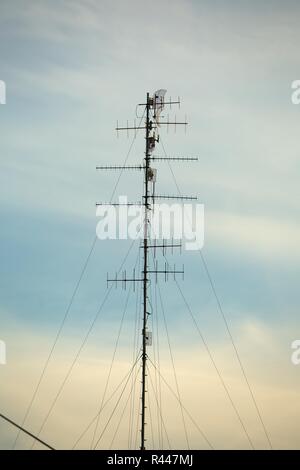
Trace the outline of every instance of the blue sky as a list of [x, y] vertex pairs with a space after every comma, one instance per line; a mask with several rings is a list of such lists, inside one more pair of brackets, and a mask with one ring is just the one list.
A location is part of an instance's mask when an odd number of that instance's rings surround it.
[[[163, 144], [170, 155], [199, 156], [199, 163], [173, 166], [182, 193], [196, 194], [205, 207], [205, 256], [225, 312], [277, 447], [300, 447], [296, 420], [299, 413], [299, 369], [290, 362], [290, 344], [299, 334], [299, 248], [300, 234], [299, 211], [299, 137], [300, 107], [291, 104], [291, 84], [300, 75], [299, 44], [299, 2], [173, 1], [153, 1], [150, 6], [144, 1], [15, 1], [1, 1], [0, 13], [0, 77], [7, 85], [7, 105], [0, 105], [1, 217], [1, 275], [0, 338], [7, 343], [8, 365], [0, 368], [1, 387], [0, 396], [8, 414], [20, 422], [95, 235], [95, 201], [108, 201], [117, 175], [95, 172], [96, 164], [121, 164], [132, 141], [124, 135], [116, 139], [114, 125], [135, 119], [135, 105], [144, 100], [146, 92], [166, 87], [172, 97], [182, 96], [181, 109], [174, 111], [178, 117], [186, 114], [190, 124], [187, 132], [162, 133]], [[183, 252], [186, 278], [182, 286], [203, 331], [249, 422], [257, 447], [266, 446], [248, 398], [243, 398], [243, 382], [199, 256]], [[69, 315], [53, 364], [53, 390], [68, 366], [106, 291], [106, 271], [116, 271], [128, 247], [128, 242], [98, 242]], [[200, 375], [197, 385], [203, 393], [204, 419], [217, 447], [245, 447], [244, 442], [234, 424], [231, 438], [216, 417], [214, 399], [221, 403], [203, 384], [203, 377], [210, 383], [211, 366], [203, 360], [204, 352], [171, 283], [162, 287], [173, 341], [182, 374], [193, 364]], [[88, 366], [99, 358], [104, 370], [110, 358], [125, 293], [119, 292], [108, 304], [99, 327], [92, 334], [80, 374], [89, 386]], [[117, 192], [137, 200], [140, 188], [139, 175], [126, 173], [121, 179]], [[46, 383], [28, 421], [28, 426], [37, 429], [47, 408]], [[162, 163], [159, 168], [158, 185], [164, 193], [175, 193], [176, 189], [169, 171]], [[61, 447], [69, 445], [53, 420], [44, 433]], [[129, 336], [133, 331], [133, 317], [128, 316], [121, 342], [123, 359], [130, 345]], [[141, 135], [135, 144], [128, 163], [136, 163], [142, 158], [144, 141]], [[9, 447], [15, 433], [0, 423], [1, 447]], [[64, 400], [60, 409], [66, 430], [73, 425]], [[82, 405], [77, 418], [81, 426], [87, 412]], [[127, 262], [128, 270], [135, 261], [136, 250]], [[185, 393], [193, 403], [191, 383]], [[182, 435], [179, 431], [173, 438], [180, 446]], [[95, 397], [91, 397], [89, 407], [96, 409]], [[20, 440], [20, 446], [28, 447], [28, 442]], [[167, 347], [164, 337], [161, 350]]]

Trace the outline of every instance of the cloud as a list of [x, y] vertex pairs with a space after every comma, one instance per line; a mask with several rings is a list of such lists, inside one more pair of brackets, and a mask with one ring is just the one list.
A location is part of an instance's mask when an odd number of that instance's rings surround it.
[[206, 216], [206, 239], [208, 244], [215, 243], [219, 246], [235, 248], [244, 253], [260, 257], [260, 256], [275, 260], [279, 263], [284, 259], [297, 263], [299, 250], [298, 249], [300, 238], [300, 227], [298, 223], [280, 221], [273, 218], [243, 215], [231, 213], [219, 213], [209, 212]]
[[[11, 241], [2, 266], [7, 288], [2, 298], [3, 308], [18, 305], [18, 323], [22, 317], [32, 324], [32, 310], [38, 315], [41, 305], [36, 303], [40, 297], [47, 306], [45, 317], [39, 316], [39, 331], [31, 336], [24, 325], [10, 322], [12, 315], [1, 314], [1, 335], [10, 336], [7, 367], [1, 369], [1, 400], [6, 411], [19, 422], [29, 401], [51, 341], [42, 330], [57, 317], [57, 299], [66, 299], [65, 278], [73, 279], [76, 269], [70, 261], [70, 249], [75, 249], [74, 259], [79, 260], [78, 252], [84, 238], [82, 225], [92, 221], [94, 204], [109, 197], [115, 179], [94, 174], [96, 164], [123, 161], [130, 143], [126, 139], [114, 140], [113, 128], [116, 122], [134, 118], [135, 104], [143, 99], [145, 92], [164, 86], [173, 97], [180, 94], [184, 97], [181, 111], [171, 110], [178, 115], [188, 112], [189, 133], [161, 135], [169, 155], [200, 155], [199, 167], [174, 169], [182, 192], [197, 193], [206, 207], [207, 227], [206, 245], [219, 254], [236, 253], [235, 261], [243, 272], [250, 255], [258, 284], [261, 280], [260, 266], [268, 267], [268, 313], [259, 311], [260, 298], [251, 301], [243, 291], [248, 279], [234, 279], [234, 289], [226, 293], [234, 304], [237, 296], [243, 307], [238, 313], [247, 320], [236, 328], [236, 336], [251, 373], [251, 380], [276, 447], [299, 447], [297, 422], [299, 397], [296, 367], [289, 369], [289, 339], [297, 329], [289, 317], [294, 302], [285, 290], [281, 299], [286, 309], [279, 326], [271, 315], [279, 296], [278, 268], [297, 267], [299, 238], [298, 210], [299, 192], [298, 138], [299, 108], [290, 104], [290, 85], [299, 71], [299, 6], [296, 2], [264, 4], [257, 2], [223, 3], [174, 1], [153, 2], [151, 16], [146, 2], [102, 2], [90, 1], [57, 2], [55, 9], [51, 2], [5, 2], [1, 8], [1, 78], [7, 82], [8, 104], [1, 108], [1, 179], [4, 234]], [[184, 399], [217, 448], [247, 447], [247, 442], [203, 352], [190, 343], [188, 349], [175, 351]], [[109, 355], [106, 348], [86, 352], [42, 435], [60, 447], [70, 447], [97, 408], [109, 365]], [[265, 438], [227, 344], [214, 341], [212, 345], [257, 446], [266, 447]], [[28, 423], [33, 430], [37, 430], [77, 345], [69, 338], [68, 347], [59, 349]], [[171, 440], [179, 447], [185, 445], [179, 424], [181, 417], [175, 400], [164, 389], [164, 403]], [[106, 255], [95, 260], [95, 290], [84, 294], [85, 306], [99, 292], [97, 283], [107, 264], [114, 266], [118, 261], [118, 250], [107, 250]], [[163, 164], [158, 171], [158, 187], [165, 192], [175, 184]], [[1, 446], [8, 449], [16, 432], [1, 423]], [[116, 440], [123, 447], [127, 446], [128, 421], [126, 413]], [[118, 358], [113, 381], [129, 368], [130, 359]], [[192, 445], [198, 447], [206, 446], [189, 421], [188, 427]], [[118, 189], [132, 192], [135, 200], [136, 178], [129, 176]], [[32, 223], [32, 214], [40, 221], [52, 215], [49, 232]], [[51, 242], [55, 233], [65, 238], [56, 263], [57, 250]], [[130, 157], [133, 162], [143, 157], [144, 143], [142, 139]], [[172, 383], [172, 371], [165, 352], [164, 373]], [[217, 275], [224, 272], [224, 259], [220, 256], [216, 263]], [[199, 286], [199, 272], [191, 281], [190, 292]], [[112, 436], [110, 429], [102, 444], [109, 447]], [[27, 237], [19, 232], [21, 214]], [[91, 438], [90, 433], [81, 444], [88, 448]], [[74, 226], [66, 216], [72, 214], [77, 216]], [[49, 258], [52, 263], [50, 272], [44, 277]], [[23, 437], [19, 446], [28, 447], [29, 441]], [[64, 243], [70, 235], [77, 243]], [[286, 322], [287, 331], [277, 334]], [[280, 277], [280, 289], [286, 280]]]
[[[238, 325], [235, 333], [238, 338], [238, 348], [258, 404], [275, 448], [299, 448], [297, 417], [300, 413], [299, 394], [293, 382], [298, 371], [282, 361], [282, 350], [275, 346], [281, 334], [279, 330], [272, 329], [250, 318]], [[211, 442], [215, 448], [249, 448], [249, 444], [207, 355], [202, 348], [194, 346], [174, 350], [177, 378], [183, 404]], [[99, 348], [94, 341], [89, 347], [85, 348], [58, 400], [41, 435], [44, 439], [58, 448], [71, 448], [99, 410], [110, 363], [111, 351]], [[7, 366], [1, 366], [1, 395], [2, 411], [20, 423], [34, 389], [52, 339], [42, 334], [34, 334], [22, 328], [8, 340], [9, 352]], [[252, 438], [255, 448], [267, 448], [266, 439], [231, 346], [226, 342], [210, 343], [211, 350], [233, 399]], [[75, 344], [73, 340], [69, 339], [55, 354], [48, 369], [26, 426], [34, 432], [38, 430], [69, 367]], [[178, 402], [162, 380], [162, 408], [169, 439], [174, 448], [185, 448], [184, 434]], [[130, 352], [121, 348], [114, 363], [106, 398], [110, 397], [115, 388], [130, 369]], [[157, 414], [155, 392], [158, 377], [149, 362], [148, 394], [151, 414], [153, 439], [158, 441]], [[126, 403], [132, 384], [130, 379], [116, 413], [103, 436], [100, 447], [109, 448]], [[161, 369], [163, 378], [176, 394], [175, 382], [168, 351], [161, 348]], [[125, 411], [119, 430], [113, 445], [117, 448], [126, 448], [128, 444], [129, 404]], [[185, 415], [191, 448], [204, 448], [208, 447], [189, 417]], [[17, 432], [2, 421], [0, 429], [2, 448], [9, 448]], [[100, 424], [98, 434], [108, 420], [119, 395], [117, 393], [106, 406]], [[140, 369], [136, 368], [136, 386], [134, 394], [135, 410], [135, 420], [138, 415]], [[78, 448], [89, 448], [93, 432], [92, 426], [78, 444]], [[19, 441], [19, 448], [28, 448], [32, 440], [22, 435]], [[150, 418], [148, 413], [148, 445], [152, 445]], [[272, 363], [278, 367], [268, 367], [268, 351], [272, 358]], [[149, 349], [150, 358], [153, 362], [153, 351]]]

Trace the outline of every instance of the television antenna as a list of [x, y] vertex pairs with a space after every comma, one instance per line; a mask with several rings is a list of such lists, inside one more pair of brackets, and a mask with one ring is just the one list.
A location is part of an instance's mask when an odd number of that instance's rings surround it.
[[[143, 171], [144, 181], [144, 189], [141, 201], [139, 205], [143, 206], [143, 241], [141, 247], [143, 251], [143, 268], [140, 273], [136, 273], [135, 268], [129, 276], [125, 270], [120, 275], [107, 276], [107, 285], [114, 283], [116, 287], [120, 284], [125, 290], [129, 283], [133, 283], [133, 290], [137, 283], [142, 283], [143, 295], [142, 342], [141, 364], [142, 368], [141, 407], [140, 450], [145, 450], [146, 438], [145, 434], [146, 418], [146, 380], [147, 346], [151, 345], [152, 332], [148, 330], [147, 324], [150, 313], [148, 292], [150, 276], [154, 275], [157, 283], [158, 277], [162, 275], [167, 283], [170, 277], [176, 279], [178, 275], [184, 276], [184, 267], [178, 268], [175, 265], [171, 267], [166, 261], [161, 267], [156, 259], [153, 270], [149, 266], [149, 251], [153, 250], [155, 256], [157, 248], [162, 248], [164, 254], [168, 249], [181, 248], [181, 244], [166, 241], [149, 243], [150, 225], [150, 214], [154, 207], [155, 201], [161, 199], [181, 201], [196, 200], [196, 196], [185, 196], [159, 195], [155, 194], [155, 186], [157, 174], [157, 169], [152, 167], [152, 162], [171, 161], [198, 161], [196, 157], [161, 157], [153, 153], [159, 140], [159, 134], [161, 126], [173, 127], [176, 133], [177, 126], [187, 126], [187, 120], [177, 121], [176, 117], [171, 121], [168, 115], [167, 120], [163, 120], [162, 112], [166, 106], [180, 105], [180, 99], [174, 101], [170, 99], [165, 101], [166, 90], [160, 89], [155, 92], [153, 96], [147, 93], [145, 102], [137, 105], [145, 108], [146, 116], [144, 125], [136, 125], [135, 120], [133, 125], [120, 126], [117, 121], [116, 131], [118, 136], [120, 131], [126, 131], [128, 137], [131, 130], [136, 134], [138, 130], [145, 130], [145, 154], [142, 164], [120, 166], [116, 165], [97, 166], [96, 170], [138, 170]], [[127, 203], [123, 204], [113, 203], [114, 206], [125, 205], [130, 206], [136, 203]], [[100, 205], [109, 203], [96, 203]]]

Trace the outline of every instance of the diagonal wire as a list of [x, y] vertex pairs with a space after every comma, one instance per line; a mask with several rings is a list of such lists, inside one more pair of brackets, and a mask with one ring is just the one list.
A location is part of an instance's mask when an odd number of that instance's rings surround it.
[[[208, 439], [205, 434], [194, 419], [192, 415], [189, 412], [184, 405], [182, 405], [185, 412], [197, 429], [205, 441], [212, 450], [214, 449], [211, 443]], [[157, 371], [160, 376], [162, 380], [171, 392], [178, 402], [179, 399], [176, 393], [167, 382], [163, 376], [160, 371]], [[155, 365], [151, 359], [149, 357], [148, 359], [152, 366], [157, 369]]]
[[[113, 283], [108, 290], [89, 328], [73, 360], [63, 381], [60, 386], [58, 391], [50, 407], [48, 412], [41, 425], [38, 432], [38, 437], [43, 429], [50, 415], [53, 410], [62, 391], [76, 363], [81, 353], [81, 352], [89, 337], [100, 315], [113, 286]], [[131, 244], [126, 254], [118, 271], [118, 273], [120, 272], [127, 259], [136, 240], [135, 238]]]
[[92, 439], [90, 448], [92, 449], [93, 447], [97, 432], [99, 425], [100, 416], [103, 409], [103, 406], [107, 391], [112, 371], [115, 357], [117, 350], [121, 333], [125, 316], [127, 309], [130, 296], [131, 292], [131, 286], [130, 286], [123, 311], [115, 345], [112, 358], [110, 365], [108, 374], [105, 386], [100, 405], [100, 407]]
[[[216, 372], [232, 407], [241, 425], [244, 432], [249, 443], [251, 448], [254, 450], [254, 445], [239, 411], [232, 398], [228, 388], [218, 367], [216, 363], [209, 347], [197, 322], [189, 304], [179, 285], [178, 281], [175, 279], [176, 286], [187, 308], [193, 322], [200, 337], [209, 357]], [[167, 262], [168, 262], [166, 255], [163, 255]]]
[[[181, 410], [184, 427], [186, 433], [186, 437], [188, 445], [189, 446], [187, 435], [185, 422], [183, 414], [184, 409], [201, 434], [210, 447], [213, 448], [211, 444], [204, 433], [199, 427], [196, 422], [195, 422], [187, 411], [182, 402], [180, 396], [177, 378], [174, 361], [171, 346], [167, 325], [165, 313], [162, 298], [160, 287], [158, 282], [158, 289], [161, 308], [163, 315], [164, 323], [166, 331], [169, 348], [173, 369], [173, 370], [177, 392], [176, 399], [178, 400]], [[154, 367], [154, 371], [158, 372], [159, 380], [163, 378], [161, 374], [160, 369], [156, 367], [152, 360], [148, 357], [149, 360]], [[169, 262], [164, 252], [163, 255], [165, 259], [169, 265]], [[156, 302], [156, 312], [158, 311], [157, 306], [157, 299]], [[174, 395], [175, 393], [171, 388], [171, 390]], [[154, 258], [152, 253], [153, 262], [154, 262]], [[156, 288], [155, 290], [155, 297], [156, 295]], [[176, 284], [177, 282], [175, 278]]]
[[0, 413], [0, 418], [1, 418], [10, 424], [19, 429], [19, 431], [24, 433], [28, 435], [44, 446], [48, 448], [50, 450], [55, 450], [55, 448], [51, 446], [44, 441], [40, 439], [22, 426], [19, 425], [15, 422], [6, 416]]
[[[134, 330], [133, 347], [133, 360], [139, 347], [138, 342], [137, 333], [140, 328], [140, 306], [142, 291], [139, 283], [136, 298], [136, 305]], [[130, 449], [132, 445], [133, 439], [134, 414], [135, 406], [136, 384], [134, 382], [134, 388], [131, 401], [130, 402], [129, 424], [128, 437], [128, 449]], [[139, 261], [139, 272], [140, 270], [140, 259]], [[132, 380], [133, 382], [133, 377]]]
[[228, 398], [237, 417], [241, 425], [244, 432], [251, 447], [254, 451], [254, 446], [251, 438], [248, 432], [241, 416], [232, 398], [228, 388], [217, 365], [205, 339], [200, 329], [193, 313], [179, 285], [176, 279], [175, 280], [176, 284], [186, 306], [194, 324], [197, 331], [203, 343], [209, 357], [224, 389]]
[[163, 316], [164, 324], [166, 330], [167, 338], [169, 349], [172, 365], [175, 382], [177, 392], [179, 400], [180, 407], [182, 420], [184, 428], [185, 436], [188, 448], [189, 449], [190, 448], [189, 444], [189, 440], [187, 432], [186, 424], [183, 411], [183, 407], [180, 393], [176, 371], [173, 354], [168, 330], [167, 324], [162, 297], [159, 283], [156, 285], [158, 286], [158, 290], [161, 307], [162, 312]]
[[[82, 268], [77, 282], [60, 325], [49, 353], [43, 367], [31, 399], [24, 415], [21, 426], [24, 425], [30, 413], [39, 390], [47, 369], [55, 348], [63, 329], [70, 311], [72, 305], [80, 284], [84, 275], [97, 241], [97, 235], [93, 240], [92, 244], [87, 257]], [[130, 154], [136, 139], [137, 133], [136, 131], [124, 161], [123, 166], [125, 166]], [[119, 174], [115, 184], [113, 190], [110, 200], [111, 202], [114, 196], [122, 174], [125, 169], [122, 169]], [[14, 449], [16, 445], [21, 431], [19, 430], [12, 447]], [[145, 108], [141, 118], [139, 124], [140, 125], [145, 113]]]
[[[162, 370], [161, 369], [160, 362], [160, 353], [159, 346], [160, 342], [159, 329], [159, 323], [158, 306], [157, 293], [157, 289], [155, 289], [155, 300], [154, 298], [155, 304], [155, 309], [156, 325], [157, 345], [157, 359], [158, 371]], [[158, 396], [160, 405], [160, 409], [162, 409], [162, 403], [161, 382], [161, 378], [159, 374], [158, 375]], [[163, 450], [163, 443], [164, 445], [163, 437], [162, 422], [160, 419], [159, 434], [161, 438], [161, 447]]]
[[[174, 359], [171, 344], [166, 318], [163, 302], [159, 283], [158, 281], [155, 285], [155, 290], [157, 286], [158, 287], [159, 297], [164, 324], [166, 332], [167, 339], [170, 355], [172, 366], [175, 381], [176, 389], [178, 394], [180, 406], [181, 416], [182, 419], [185, 436], [186, 441], [188, 449], [189, 449], [189, 441], [185, 420], [182, 405], [182, 401], [180, 395], [179, 386], [176, 371]], [[151, 251], [152, 256], [153, 264], [154, 262], [154, 256], [152, 252]]]
[[[157, 288], [154, 291], [154, 302], [155, 302], [152, 314], [152, 327], [153, 333], [156, 327], [156, 338], [152, 337], [153, 349], [153, 355], [154, 363], [157, 363], [159, 369], [160, 367], [159, 341], [158, 315], [157, 302]], [[162, 449], [161, 428], [161, 423], [160, 423], [158, 407], [156, 407], [157, 420], [158, 440], [158, 447]], [[157, 396], [160, 397], [160, 408], [161, 406], [161, 393], [159, 379], [157, 372], [155, 368], [155, 375], [154, 380], [155, 384], [155, 388]], [[153, 298], [152, 291], [150, 288], [151, 299], [151, 303], [153, 306]], [[150, 287], [152, 287], [152, 284], [150, 280]]]
[[[230, 328], [219, 298], [217, 294], [214, 282], [210, 273], [205, 259], [203, 254], [201, 250], [199, 252], [204, 268], [206, 274], [219, 309], [222, 318], [237, 359], [239, 365], [247, 387], [253, 403], [257, 413], [258, 417], [271, 450], [273, 449], [272, 443], [256, 399], [248, 378], [235, 342]], [[181, 192], [176, 178], [171, 165], [168, 160], [168, 165], [170, 170], [176, 187], [180, 196]], [[165, 148], [161, 139], [160, 140], [165, 156], [167, 156]]]
[[227, 319], [225, 315], [215, 288], [215, 287], [202, 251], [199, 252], [201, 257], [204, 267], [206, 273], [213, 293], [217, 303], [220, 312], [224, 322], [225, 326], [231, 342], [238, 362], [244, 378], [255, 408], [259, 419], [271, 450], [273, 449], [272, 443], [268, 432], [266, 427], [260, 410], [256, 399], [249, 381], [239, 353], [228, 323]]
[[[97, 235], [95, 237], [85, 262], [82, 269], [74, 290], [61, 323], [51, 348], [49, 354], [43, 367], [33, 394], [22, 420], [22, 425], [23, 427], [29, 415], [32, 408], [38, 392], [52, 356], [55, 348], [63, 329], [70, 311], [72, 305], [80, 284], [85, 272], [90, 259], [95, 247], [97, 239]], [[21, 431], [19, 430], [13, 444], [12, 448], [15, 449]]]
[[138, 411], [136, 419], [136, 423], [134, 424], [136, 424], [135, 435], [134, 447], [136, 450], [137, 446], [138, 432], [138, 428], [139, 418], [141, 406], [141, 401], [139, 398], [138, 403]]
[[[127, 379], [119, 397], [112, 411], [108, 420], [107, 420], [106, 424], [103, 429], [101, 434], [100, 435], [93, 448], [95, 450], [99, 444], [110, 422], [119, 404], [124, 393], [128, 383], [131, 375], [132, 374], [130, 374]], [[131, 373], [132, 373], [133, 369], [132, 369]]]
[[122, 412], [118, 423], [109, 448], [110, 451], [112, 447], [118, 432], [122, 421], [129, 402], [132, 396], [134, 388], [134, 385], [136, 381], [139, 371], [138, 367], [135, 376], [134, 378], [132, 373], [132, 376], [133, 380], [131, 386], [129, 394]]
[[[115, 395], [128, 376], [131, 376], [133, 370], [135, 366], [140, 358], [140, 351], [139, 351], [135, 361], [134, 362], [130, 369], [126, 374], [118, 385], [107, 400], [105, 402], [103, 406], [103, 410]], [[99, 411], [93, 418], [80, 435], [77, 439], [75, 443], [72, 447], [72, 450], [76, 449], [75, 448], [83, 437], [88, 431], [98, 417]]]
[[[37, 435], [39, 436], [44, 428], [58, 400], [63, 390], [80, 355], [82, 350], [88, 339], [94, 327], [96, 322], [100, 315], [108, 297], [112, 289], [112, 285], [111, 285], [104, 298], [99, 309], [90, 326], [70, 366], [56, 394], [44, 419], [38, 431]], [[35, 443], [34, 441], [30, 449], [34, 448]]]
[[[111, 361], [109, 370], [105, 386], [101, 401], [99, 414], [96, 423], [91, 444], [91, 450], [93, 447], [99, 425], [99, 421], [107, 391], [112, 371], [117, 350], [121, 334], [125, 316], [127, 309], [131, 291], [132, 284], [131, 283], [128, 293], [123, 311], [119, 328], [114, 348], [113, 355]], [[138, 249], [138, 254], [136, 260], [136, 262], [134, 268], [135, 269], [139, 259], [140, 259], [140, 252]]]
[[150, 394], [148, 394], [148, 403], [149, 413], [150, 423], [151, 435], [152, 445], [152, 449], [155, 449], [155, 445], [154, 436], [153, 427], [152, 410], [150, 396]]
[[[146, 364], [147, 372], [148, 370], [148, 375], [150, 379], [150, 383], [154, 394], [157, 406], [159, 409], [159, 411], [163, 428], [165, 432], [166, 437], [169, 449], [172, 450], [172, 448], [170, 442], [169, 437], [165, 424], [159, 404], [158, 398], [156, 394], [152, 379], [149, 367]], [[149, 357], [148, 359], [152, 364], [153, 364]]]

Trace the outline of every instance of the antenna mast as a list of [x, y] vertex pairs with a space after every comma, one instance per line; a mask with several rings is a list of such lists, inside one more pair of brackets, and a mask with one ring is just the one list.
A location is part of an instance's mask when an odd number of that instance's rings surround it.
[[148, 271], [148, 209], [149, 211], [148, 202], [148, 178], [150, 162], [149, 145], [149, 135], [150, 131], [149, 126], [149, 118], [150, 102], [149, 93], [147, 93], [146, 112], [146, 130], [145, 128], [146, 138], [145, 163], [144, 180], [144, 228], [143, 246], [144, 260], [143, 294], [143, 318], [142, 341], [142, 394], [141, 399], [142, 403], [141, 422], [141, 444], [140, 449], [145, 450], [145, 421], [146, 401], [145, 397], [146, 391], [146, 362], [147, 358], [146, 347], [146, 337], [147, 315], [147, 297], [148, 277], [147, 279]]
[[[162, 157], [151, 155], [157, 142], [159, 142], [159, 137], [158, 130], [161, 125], [174, 125], [176, 130], [177, 125], [187, 125], [186, 119], [183, 123], [176, 121], [176, 116], [174, 122], [160, 120], [160, 115], [165, 105], [180, 104], [180, 101], [165, 101], [164, 96], [167, 90], [159, 90], [151, 97], [148, 92], [146, 96], [146, 103], [141, 103], [137, 106], [143, 106], [146, 110], [146, 114], [145, 125], [137, 125], [123, 127], [119, 127], [117, 122], [116, 132], [134, 130], [145, 129], [145, 138], [146, 142], [144, 163], [130, 166], [97, 166], [97, 170], [116, 170], [120, 169], [137, 170], [144, 170], [144, 192], [142, 201], [140, 205], [144, 206], [143, 219], [143, 242], [142, 246], [144, 259], [142, 275], [136, 276], [134, 269], [133, 275], [128, 277], [125, 270], [120, 279], [117, 274], [111, 278], [107, 277], [107, 284], [112, 282], [116, 285], [121, 282], [124, 289], [128, 282], [133, 282], [133, 289], [136, 282], [142, 282], [143, 288], [142, 342], [141, 367], [142, 371], [141, 378], [141, 434], [140, 449], [142, 452], [146, 448], [145, 444], [146, 440], [145, 434], [146, 420], [146, 385], [147, 345], [151, 343], [151, 336], [147, 329], [147, 322], [149, 314], [148, 307], [148, 292], [149, 276], [154, 273], [157, 281], [158, 274], [163, 274], [166, 282], [169, 274], [173, 275], [175, 280], [176, 274], [184, 274], [184, 270], [169, 267], [168, 263], [165, 263], [164, 269], [158, 269], [157, 262], [155, 264], [154, 269], [150, 269], [148, 255], [150, 249], [154, 249], [154, 257], [157, 248], [162, 248], [164, 254], [167, 248], [181, 247], [181, 244], [169, 243], [163, 240], [162, 243], [157, 244], [155, 239], [153, 244], [148, 244], [150, 216], [150, 212], [156, 199], [169, 199], [194, 200], [194, 197], [178, 196], [165, 196], [155, 195], [154, 191], [156, 176], [156, 170], [150, 167], [151, 161], [156, 160], [160, 161], [167, 160], [174, 160], [178, 161], [187, 160], [197, 160], [197, 158], [173, 157]], [[134, 205], [134, 204], [128, 202], [127, 206]], [[149, 188], [151, 182], [151, 195]], [[116, 206], [124, 204], [115, 203]]]

